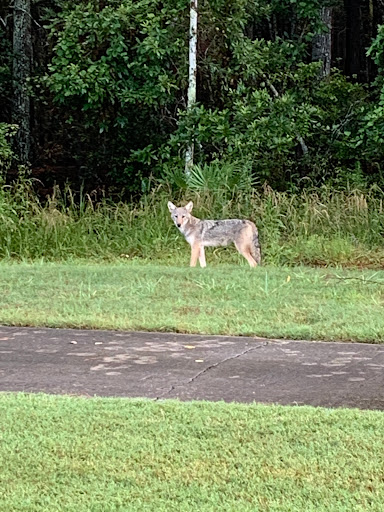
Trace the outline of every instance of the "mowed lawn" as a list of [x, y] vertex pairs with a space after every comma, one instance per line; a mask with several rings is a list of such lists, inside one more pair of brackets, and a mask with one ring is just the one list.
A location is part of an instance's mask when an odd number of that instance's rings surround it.
[[252, 270], [245, 265], [217, 264], [204, 269], [178, 265], [147, 263], [138, 261], [110, 263], [89, 263], [76, 261], [63, 263], [0, 263], [0, 324], [15, 325], [117, 329], [122, 330], [151, 330], [234, 335], [253, 335], [284, 338], [384, 342], [384, 271], [295, 268], [260, 267]]
[[151, 511], [158, 512], [180, 511], [321, 512], [382, 511], [384, 492], [384, 413], [371, 411], [317, 409], [309, 407], [291, 407], [198, 402], [180, 403], [175, 401], [153, 402], [148, 400], [94, 399], [42, 395], [0, 394], [1, 435], [0, 452], [0, 511], [61, 512]]

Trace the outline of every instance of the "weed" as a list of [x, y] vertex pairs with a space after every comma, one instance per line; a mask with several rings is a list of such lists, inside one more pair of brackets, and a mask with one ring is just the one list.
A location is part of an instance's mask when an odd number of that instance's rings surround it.
[[[365, 193], [358, 190], [336, 191], [329, 187], [295, 194], [279, 193], [265, 186], [261, 191], [241, 188], [229, 195], [227, 190], [187, 190], [174, 196], [166, 185], [158, 186], [135, 203], [129, 204], [122, 202], [112, 203], [105, 198], [97, 201], [85, 194], [76, 194], [68, 187], [61, 192], [57, 187], [44, 204], [34, 194], [30, 182], [21, 182], [9, 187], [0, 188], [0, 258], [63, 260], [78, 258], [113, 260], [120, 257], [181, 262], [188, 262], [188, 251], [185, 242], [171, 223], [166, 205], [169, 198], [178, 203], [194, 200], [194, 213], [200, 218], [250, 218], [259, 228], [264, 262], [274, 265], [292, 265], [301, 264], [327, 266], [332, 265], [384, 267], [383, 235], [384, 231], [383, 192], [377, 188]], [[239, 258], [234, 250], [217, 249], [208, 254], [208, 259], [238, 263]]]

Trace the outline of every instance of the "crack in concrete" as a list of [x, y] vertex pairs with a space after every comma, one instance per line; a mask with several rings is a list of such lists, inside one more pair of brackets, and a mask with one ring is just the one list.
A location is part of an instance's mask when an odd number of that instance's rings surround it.
[[201, 376], [209, 371], [214, 368], [216, 368], [228, 361], [236, 359], [252, 351], [260, 349], [270, 344], [267, 340], [261, 344], [249, 348], [239, 353], [212, 364], [208, 366], [186, 381], [180, 384], [173, 385], [165, 392], [161, 395], [156, 397], [154, 400], [161, 400], [166, 396], [172, 393], [176, 388], [186, 386], [190, 384], [196, 380]]

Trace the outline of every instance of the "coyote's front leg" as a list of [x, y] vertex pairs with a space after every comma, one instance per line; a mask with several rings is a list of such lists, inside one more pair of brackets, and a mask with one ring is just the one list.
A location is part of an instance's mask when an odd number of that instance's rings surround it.
[[199, 259], [200, 265], [202, 268], [206, 267], [206, 263], [205, 254], [204, 246], [201, 246], [199, 255]]
[[200, 256], [201, 247], [199, 243], [193, 243], [191, 246], [191, 254], [190, 265], [191, 267], [195, 267], [197, 263], [197, 260]]

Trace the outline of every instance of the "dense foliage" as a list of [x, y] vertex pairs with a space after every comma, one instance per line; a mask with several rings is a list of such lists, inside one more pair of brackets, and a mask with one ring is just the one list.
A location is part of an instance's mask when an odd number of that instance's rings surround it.
[[[379, 71], [371, 85], [346, 76], [335, 67], [327, 78], [321, 75], [321, 62], [312, 62], [311, 52], [314, 36], [327, 30], [321, 20], [321, 7], [331, 5], [336, 15], [342, 8], [338, 0], [199, 0], [198, 94], [196, 106], [187, 112], [188, 46], [189, 4], [184, 0], [80, 0], [34, 0], [33, 18], [38, 24], [34, 41], [37, 55], [30, 87], [34, 97], [34, 155], [32, 165], [46, 181], [86, 182], [88, 186], [109, 186], [134, 192], [147, 191], [151, 175], [176, 187], [186, 186], [183, 168], [185, 150], [191, 139], [195, 144], [195, 161], [198, 165], [192, 174], [192, 180], [203, 188], [214, 178], [216, 182], [237, 183], [239, 174], [251, 185], [266, 183], [281, 190], [325, 183], [340, 187], [353, 186], [366, 187], [374, 183], [384, 186], [381, 163], [384, 156], [384, 29], [380, 26], [367, 54]], [[4, 43], [0, 48], [0, 95], [10, 97], [9, 46]], [[12, 121], [5, 114], [0, 121]]]

